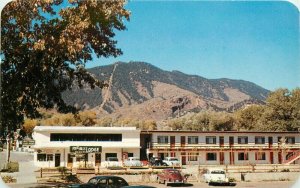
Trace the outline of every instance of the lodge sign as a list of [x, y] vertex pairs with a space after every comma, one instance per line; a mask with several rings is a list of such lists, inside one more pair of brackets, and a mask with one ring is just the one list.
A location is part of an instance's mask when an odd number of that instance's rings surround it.
[[102, 147], [100, 146], [70, 146], [70, 152], [77, 153], [98, 153], [102, 152]]

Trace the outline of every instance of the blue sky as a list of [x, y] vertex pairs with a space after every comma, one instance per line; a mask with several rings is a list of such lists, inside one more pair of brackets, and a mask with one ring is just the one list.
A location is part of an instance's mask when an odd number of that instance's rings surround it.
[[[130, 21], [126, 22], [127, 30], [116, 33], [117, 46], [125, 53], [117, 58], [99, 59], [95, 58], [86, 65], [87, 68], [109, 64], [119, 61], [144, 61], [165, 70], [178, 70], [188, 74], [193, 74], [209, 78], [226, 78], [247, 80], [255, 83], [267, 89], [272, 90], [282, 87], [292, 89], [300, 86], [300, 42], [299, 11], [293, 4], [283, 1], [271, 1], [267, 0], [261, 1], [190, 1], [186, 0], [176, 1], [169, 0], [163, 1], [154, 0], [144, 1], [132, 0], [125, 6], [132, 12]], [[1, 8], [9, 0], [5, 0], [0, 3]]]
[[142, 61], [147, 62], [165, 70], [178, 70], [188, 74], [194, 74], [209, 78], [226, 78], [247, 80], [271, 90], [281, 87], [292, 89], [300, 86], [299, 23], [299, 13], [297, 8], [289, 2], [257, 1], [242, 1], [238, 2], [230, 1], [130, 1], [126, 6], [132, 13], [130, 21], [126, 23], [127, 31], [118, 32], [115, 38], [124, 54], [118, 58], [100, 59], [94, 58], [93, 62], [88, 63], [87, 68], [91, 67], [108, 64], [118, 61]]

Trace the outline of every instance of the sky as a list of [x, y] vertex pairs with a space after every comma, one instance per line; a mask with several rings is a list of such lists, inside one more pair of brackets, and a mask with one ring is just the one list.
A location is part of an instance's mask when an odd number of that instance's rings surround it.
[[126, 31], [116, 32], [115, 38], [118, 42], [117, 47], [122, 48], [123, 54], [116, 58], [100, 58], [94, 57], [92, 62], [87, 63], [86, 68], [110, 64], [119, 61], [141, 61], [149, 63], [164, 70], [178, 70], [187, 74], [199, 75], [210, 79], [223, 78], [238, 79], [250, 81], [270, 90], [281, 88], [293, 89], [300, 86], [300, 40], [299, 11], [293, 4], [283, 1], [192, 1], [185, 0], [177, 1], [168, 0], [162, 1], [154, 0], [142, 1], [132, 0], [125, 7], [131, 11], [130, 21], [125, 23], [127, 27]]
[[116, 58], [101, 59], [94, 58], [93, 62], [86, 64], [88, 68], [101, 65], [110, 64], [117, 61], [141, 61], [146, 62], [165, 70], [177, 70], [189, 74], [199, 75], [210, 79], [221, 78], [240, 79], [253, 82], [267, 89], [272, 90], [279, 88], [286, 88], [293, 89], [300, 86], [300, 69], [299, 10], [290, 2], [259, 1], [163, 1], [130, 1], [126, 7], [131, 13], [130, 21], [126, 22], [127, 30], [116, 33], [117, 46], [122, 49], [123, 55]]

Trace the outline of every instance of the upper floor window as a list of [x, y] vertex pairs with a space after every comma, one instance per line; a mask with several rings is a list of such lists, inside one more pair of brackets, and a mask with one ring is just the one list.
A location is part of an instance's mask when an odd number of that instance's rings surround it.
[[286, 143], [289, 144], [295, 144], [295, 137], [286, 137]]
[[170, 142], [168, 140], [168, 136], [158, 136], [157, 138], [157, 142], [161, 144]]
[[248, 137], [246, 136], [239, 136], [238, 139], [238, 144], [248, 144]]
[[256, 136], [255, 139], [255, 144], [265, 144], [265, 137], [261, 136]]
[[188, 136], [188, 144], [198, 144], [198, 136]]
[[50, 141], [122, 141], [122, 134], [86, 134], [68, 133], [51, 133], [50, 136]]
[[206, 144], [216, 144], [216, 136], [206, 136]]

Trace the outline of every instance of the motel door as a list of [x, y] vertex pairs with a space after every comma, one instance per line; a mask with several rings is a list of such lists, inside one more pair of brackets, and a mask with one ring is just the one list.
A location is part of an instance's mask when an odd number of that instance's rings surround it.
[[224, 147], [224, 136], [220, 136], [219, 139], [219, 141], [220, 147]]
[[170, 136], [170, 147], [173, 148], [175, 147], [175, 136]]
[[182, 152], [182, 156], [181, 161], [182, 159], [182, 165], [186, 165], [186, 153], [184, 152]]
[[55, 154], [55, 167], [59, 167], [60, 165], [60, 154]]
[[224, 152], [220, 152], [220, 165], [223, 165], [224, 163]]
[[95, 156], [95, 166], [100, 166], [101, 162], [101, 153], [96, 153]]
[[274, 164], [273, 152], [270, 152], [270, 163], [273, 164]]
[[181, 136], [181, 147], [185, 147], [185, 136]]

